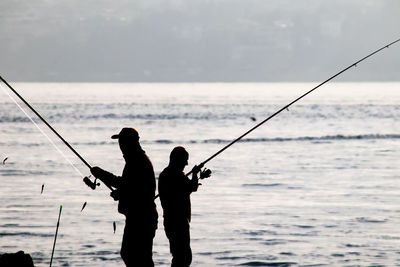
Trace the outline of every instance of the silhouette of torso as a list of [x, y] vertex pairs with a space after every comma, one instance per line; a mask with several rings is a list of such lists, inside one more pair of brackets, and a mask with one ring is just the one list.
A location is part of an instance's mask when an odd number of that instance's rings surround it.
[[187, 220], [189, 223], [191, 219], [191, 209], [190, 194], [198, 189], [197, 180], [195, 183], [187, 177], [185, 175], [182, 171], [177, 170], [169, 166], [160, 173], [158, 184], [159, 186], [159, 194], [165, 220], [172, 220], [176, 221], [183, 220]]
[[121, 177], [100, 169], [99, 172], [99, 176], [102, 177], [103, 181], [108, 181], [112, 186], [116, 188], [116, 194], [119, 200], [118, 211], [128, 217], [133, 221], [140, 223], [140, 221], [147, 225], [153, 225], [148, 222], [153, 221], [156, 227], [158, 214], [156, 210], [156, 206], [154, 202], [155, 191], [156, 187], [155, 178], [153, 167], [151, 162], [144, 151], [140, 150], [125, 156], [124, 157], [126, 163]]
[[150, 219], [157, 215], [154, 199], [156, 186], [155, 181], [155, 177], [153, 167], [150, 161], [144, 152], [140, 153], [135, 153], [134, 155], [124, 156], [126, 162], [120, 182], [118, 186], [119, 194], [119, 200], [118, 211], [123, 214], [130, 217], [134, 216], [137, 219]]

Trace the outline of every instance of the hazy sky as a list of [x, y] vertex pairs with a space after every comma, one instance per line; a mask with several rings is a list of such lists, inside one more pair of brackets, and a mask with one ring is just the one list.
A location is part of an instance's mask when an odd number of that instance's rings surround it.
[[[149, 81], [153, 82], [276, 81], [321, 81], [374, 50], [400, 37], [400, 0], [394, 0], [212, 0], [57, 0], [0, 0], [0, 76], [13, 81]], [[377, 81], [400, 81], [400, 44], [398, 43], [341, 76], [338, 80]]]

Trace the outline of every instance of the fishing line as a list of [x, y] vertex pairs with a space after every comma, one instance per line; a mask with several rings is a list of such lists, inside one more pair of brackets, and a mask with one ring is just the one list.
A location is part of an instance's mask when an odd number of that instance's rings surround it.
[[[256, 129], [283, 111], [287, 109], [292, 105], [309, 94], [330, 81], [343, 73], [353, 67], [356, 67], [359, 63], [372, 56], [378, 53], [384, 49], [388, 48], [392, 45], [400, 41], [400, 39], [398, 39], [378, 49], [364, 57], [352, 64], [330, 77], [299, 97], [294, 100], [271, 115], [243, 134], [221, 149], [213, 155], [201, 163], [199, 166], [203, 166], [218, 155], [231, 146]], [[187, 174], [188, 175], [192, 173], [192, 171]]]
[[0, 76], [0, 80], [6, 84], [9, 89], [22, 101], [35, 113], [50, 130], [52, 130], [55, 135], [64, 142], [64, 144], [91, 170], [91, 167], [89, 163], [69, 144], [50, 124], [27, 102], [8, 82]]
[[[41, 115], [14, 89], [5, 79], [0, 76], [0, 81], [7, 85], [7, 86], [26, 106], [30, 108], [32, 112], [34, 112], [45, 125], [68, 147], [90, 170], [92, 168], [90, 164], [67, 142]], [[88, 186], [94, 190], [97, 186], [101, 184], [97, 183], [97, 179], [96, 177], [93, 183], [89, 178], [90, 176], [88, 177], [84, 177], [83, 182]], [[30, 118], [30, 117], [11, 96], [7, 93], [13, 100], [35, 125], [37, 124]], [[82, 177], [84, 175], [83, 174], [64, 156], [65, 158]], [[112, 191], [114, 190], [111, 186], [105, 183], [106, 186]], [[41, 131], [50, 141], [56, 147], [54, 143], [48, 138], [46, 134], [45, 134]], [[41, 129], [38, 126], [39, 130]], [[59, 152], [62, 154], [64, 153]]]
[[[319, 84], [299, 97], [294, 100], [277, 111], [265, 119], [243, 134], [232, 141], [227, 145], [221, 149], [204, 161], [198, 165], [201, 169], [207, 163], [220, 154], [228, 148], [259, 127], [277, 115], [283, 111], [288, 109], [292, 105], [311, 93], [320, 87], [348, 70], [353, 67], [355, 67], [361, 62], [387, 48], [396, 43], [400, 41], [400, 39], [398, 39], [378, 49], [364, 57], [354, 63], [343, 69], [329, 78]], [[193, 172], [192, 170], [184, 175], [189, 176]], [[154, 197], [154, 199], [159, 198], [159, 194]]]
[[37, 128], [47, 139], [54, 147], [64, 158], [75, 170], [80, 176], [84, 176], [73, 164], [67, 157], [58, 147], [54, 142], [40, 127], [33, 119], [25, 110], [10, 94], [0, 83], [0, 86], [2, 89], [9, 97], [29, 119]]

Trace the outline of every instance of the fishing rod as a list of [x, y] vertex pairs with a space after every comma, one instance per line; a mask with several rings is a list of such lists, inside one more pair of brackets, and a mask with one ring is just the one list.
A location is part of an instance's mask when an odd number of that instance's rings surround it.
[[[292, 105], [311, 93], [320, 87], [348, 70], [353, 67], [355, 67], [361, 62], [387, 48], [400, 41], [400, 38], [378, 49], [348, 66], [327, 79], [308, 91], [280, 109], [259, 123], [243, 134], [232, 141], [214, 154], [198, 165], [199, 168], [203, 168], [205, 164], [213, 159], [227, 149], [247, 135], [271, 119], [283, 111], [287, 109]], [[211, 171], [206, 169], [200, 173], [206, 178], [210, 176]], [[185, 175], [188, 176], [194, 171], [192, 170]], [[153, 198], [155, 199], [159, 197], [159, 193]], [[199, 179], [203, 179], [201, 174]]]
[[[63, 142], [90, 170], [92, 168], [90, 164], [67, 142], [46, 120], [42, 117], [40, 113], [33, 108], [11, 85], [0, 75], [0, 80], [5, 84], [6, 84], [9, 89], [33, 112], [34, 112], [37, 117]], [[89, 178], [90, 177], [84, 177], [83, 181], [87, 185], [94, 190], [97, 186], [101, 184], [97, 183], [97, 179], [96, 177], [93, 183]], [[58, 150], [62, 153], [46, 134], [35, 124], [56, 148]], [[17, 102], [15, 102], [28, 117], [30, 116], [19, 106]], [[106, 184], [107, 187], [113, 192], [113, 188]], [[34, 123], [32, 119], [30, 120]], [[15, 101], [13, 98], [12, 99]]]
[[[361, 62], [374, 55], [400, 41], [400, 39], [398, 39], [378, 49], [364, 57], [355, 62], [332, 76], [319, 84], [299, 97], [294, 100], [277, 111], [265, 119], [243, 134], [237, 138], [232, 141], [224, 147], [211, 156], [200, 164], [199, 163], [199, 167], [203, 167], [207, 163], [213, 159], [224, 151], [231, 146], [256, 129], [277, 115], [283, 111], [287, 109], [292, 105], [311, 93], [320, 87], [348, 70], [353, 67], [355, 67]], [[193, 172], [191, 171], [185, 175], [188, 176]]]
[[6, 84], [9, 89], [22, 101], [23, 101], [25, 105], [29, 107], [42, 121], [44, 123], [51, 129], [56, 136], [60, 138], [69, 149], [90, 169], [91, 169], [91, 167], [89, 163], [69, 144], [50, 124], [27, 102], [8, 82], [2, 77], [0, 75], [0, 80], [5, 84]]

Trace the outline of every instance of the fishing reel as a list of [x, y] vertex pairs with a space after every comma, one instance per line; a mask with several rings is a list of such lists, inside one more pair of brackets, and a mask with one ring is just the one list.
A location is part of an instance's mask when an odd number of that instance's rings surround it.
[[96, 188], [96, 186], [100, 186], [100, 183], [97, 182], [97, 178], [93, 179], [95, 180], [93, 181], [90, 180], [91, 175], [84, 177], [83, 180], [84, 183], [93, 190], [97, 189]]
[[209, 169], [205, 168], [204, 169], [200, 171], [200, 177], [198, 178], [202, 179], [205, 179], [210, 177], [212, 173], [213, 172]]

